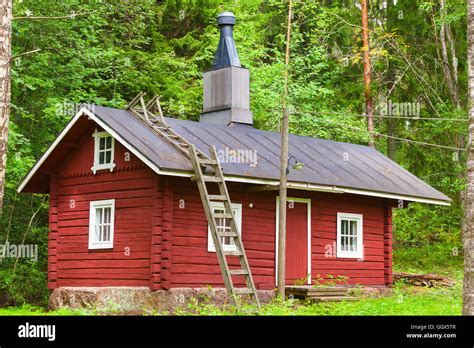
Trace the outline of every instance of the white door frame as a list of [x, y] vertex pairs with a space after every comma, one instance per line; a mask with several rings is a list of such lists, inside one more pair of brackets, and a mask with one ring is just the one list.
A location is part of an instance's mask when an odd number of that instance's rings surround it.
[[[303, 198], [287, 197], [287, 202], [291, 201], [299, 203], [307, 203], [307, 230], [308, 228], [307, 237], [307, 241], [308, 259], [307, 263], [308, 273], [308, 284], [311, 284], [311, 239], [311, 198]], [[275, 239], [275, 283], [277, 286], [278, 280], [278, 237], [279, 215], [279, 196], [276, 196], [276, 216]]]

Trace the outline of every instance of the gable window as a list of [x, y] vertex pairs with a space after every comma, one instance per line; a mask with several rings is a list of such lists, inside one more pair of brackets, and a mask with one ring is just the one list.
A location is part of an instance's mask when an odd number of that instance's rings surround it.
[[337, 257], [344, 258], [363, 258], [363, 218], [361, 214], [337, 213]]
[[91, 169], [95, 175], [98, 170], [108, 170], [112, 171], [115, 167], [114, 158], [114, 139], [109, 133], [105, 132], [99, 132], [95, 131], [93, 135], [94, 139], [94, 163]]
[[[241, 234], [242, 224], [242, 204], [232, 203], [232, 208], [235, 218], [239, 234]], [[231, 232], [230, 219], [216, 218], [218, 232]], [[236, 251], [237, 249], [235, 245], [232, 237], [221, 237], [222, 245], [224, 250], [229, 251]], [[215, 213], [225, 213], [224, 204], [219, 202], [212, 202], [211, 207]], [[212, 237], [210, 227], [208, 227], [208, 252], [214, 252], [216, 251], [214, 243]]]
[[105, 200], [101, 201], [96, 201], [90, 202], [89, 238], [89, 249], [100, 249], [113, 248], [114, 230], [115, 206], [115, 200]]

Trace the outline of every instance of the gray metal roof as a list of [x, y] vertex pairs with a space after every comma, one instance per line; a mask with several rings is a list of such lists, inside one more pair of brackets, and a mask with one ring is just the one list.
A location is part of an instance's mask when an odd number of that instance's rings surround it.
[[[289, 134], [289, 154], [305, 164], [301, 170], [291, 170], [287, 180], [293, 182], [346, 188], [422, 198], [439, 201], [450, 202], [449, 198], [409, 172], [373, 148], [366, 146]], [[280, 133], [259, 130], [247, 125], [224, 126], [198, 122], [166, 118], [166, 122], [179, 134], [184, 137], [202, 151], [208, 153], [209, 147], [213, 145], [219, 150], [241, 150], [256, 151], [257, 159], [256, 167], [247, 163], [229, 163], [221, 161], [225, 176], [229, 175], [257, 179], [279, 180]], [[123, 138], [138, 151], [161, 170], [181, 171], [192, 172], [191, 162], [175, 148], [157, 135], [128, 112], [123, 110], [89, 105], [88, 109]]]

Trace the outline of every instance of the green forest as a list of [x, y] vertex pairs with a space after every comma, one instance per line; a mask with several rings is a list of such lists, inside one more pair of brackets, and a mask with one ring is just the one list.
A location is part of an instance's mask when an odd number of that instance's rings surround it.
[[[11, 118], [9, 132], [6, 193], [3, 213], [0, 219], [0, 243], [39, 244], [39, 260], [5, 258], [0, 260], [0, 306], [29, 304], [45, 306], [48, 300], [47, 269], [48, 195], [17, 194], [18, 185], [35, 162], [45, 151], [83, 102], [122, 108], [139, 92], [160, 96], [165, 116], [198, 121], [202, 106], [202, 73], [210, 68], [219, 38], [216, 17], [221, 11], [231, 11], [236, 15], [235, 40], [242, 65], [250, 69], [251, 105], [256, 128], [278, 131], [281, 116], [288, 3], [281, 0], [141, 0], [129, 1], [107, 0], [14, 0]], [[463, 253], [461, 238], [463, 192], [465, 188], [468, 106], [467, 100], [466, 3], [460, 0], [427, 1], [417, 0], [370, 0], [369, 4], [370, 50], [377, 150], [385, 154], [411, 172], [452, 199], [452, 206], [439, 206], [414, 203], [407, 208], [394, 210], [394, 269], [424, 273], [435, 272], [461, 281]], [[294, 1], [288, 87], [288, 107], [290, 111], [290, 133], [366, 145], [369, 139], [365, 109], [361, 13], [357, 2], [350, 0], [320, 0], [316, 1]], [[395, 117], [387, 119], [387, 105], [403, 106], [392, 113]]]

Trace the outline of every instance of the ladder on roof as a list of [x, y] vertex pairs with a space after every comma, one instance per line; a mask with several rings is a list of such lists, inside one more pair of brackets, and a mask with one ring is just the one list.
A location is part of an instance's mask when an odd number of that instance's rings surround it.
[[[260, 303], [250, 268], [232, 206], [222, 169], [219, 163], [215, 146], [210, 148], [211, 158], [199, 150], [167, 125], [164, 119], [158, 97], [154, 97], [149, 103], [145, 104], [142, 93], [136, 96], [125, 109], [175, 147], [192, 162], [194, 173], [192, 180], [197, 182], [201, 198], [211, 233], [227, 292], [233, 305], [240, 311], [242, 296], [253, 301], [260, 311]], [[240, 268], [230, 269], [227, 257], [239, 257]], [[244, 276], [246, 287], [235, 287], [233, 276]], [[209, 194], [208, 189], [210, 184], [217, 184], [219, 194]], [[223, 238], [231, 238], [232, 250], [223, 246]], [[154, 115], [152, 111], [153, 107], [159, 110], [159, 116]], [[213, 209], [216, 202], [219, 206], [218, 213]], [[141, 109], [135, 108], [140, 103]]]

